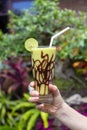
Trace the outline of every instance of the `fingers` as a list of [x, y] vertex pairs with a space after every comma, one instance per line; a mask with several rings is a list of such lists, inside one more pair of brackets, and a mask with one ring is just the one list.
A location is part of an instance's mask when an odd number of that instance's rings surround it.
[[29, 100], [30, 102], [37, 103], [39, 99], [39, 97], [30, 97]]
[[35, 87], [34, 82], [31, 82], [28, 86], [29, 93], [30, 92], [34, 90], [34, 85]]
[[[59, 91], [57, 87], [55, 85], [49, 84], [49, 90], [51, 94], [55, 97], [59, 95]], [[33, 96], [38, 96], [40, 94], [32, 88], [36, 87], [35, 86], [35, 83], [33, 82], [31, 82], [29, 86], [30, 95]]]
[[34, 90], [35, 84], [34, 82], [31, 82], [28, 87], [29, 88], [29, 92], [31, 97], [30, 96], [29, 101], [34, 103], [38, 102], [39, 98], [39, 94], [38, 91]]
[[39, 93], [36, 91], [34, 90], [30, 92], [30, 96], [31, 96], [29, 99], [30, 102], [37, 103], [39, 99]]
[[[30, 92], [30, 96], [31, 96], [29, 100], [30, 101], [35, 103], [39, 102], [40, 103], [44, 103], [42, 102], [46, 103], [45, 102], [42, 98], [40, 100], [39, 97], [39, 92], [35, 90], [34, 89], [35, 83], [33, 82], [31, 82], [29, 86], [29, 91], [31, 87], [32, 88], [33, 88]], [[59, 91], [57, 87], [55, 85], [49, 84], [49, 90], [52, 96], [50, 98], [48, 98], [52, 100], [50, 101], [47, 99], [46, 101], [47, 101], [48, 104], [48, 101], [50, 102], [53, 102], [53, 98], [54, 99], [58, 98], [56, 97], [59, 96]]]
[[54, 106], [49, 104], [40, 104], [36, 106], [36, 108], [47, 113], [49, 113], [53, 115], [55, 115], [53, 114], [57, 111], [57, 107]]
[[34, 90], [35, 84], [34, 82], [31, 82], [28, 87], [30, 95], [33, 96], [39, 96], [39, 95], [38, 91]]
[[30, 92], [30, 94], [32, 97], [36, 97], [40, 95], [39, 94], [38, 91], [34, 90]]
[[29, 85], [28, 88], [29, 92], [33, 91], [35, 89]]
[[30, 86], [34, 88], [35, 86], [35, 84], [33, 80], [29, 85]]
[[57, 87], [57, 86], [50, 84], [49, 85], [49, 90], [52, 96], [51, 95], [50, 100], [52, 97], [52, 101], [50, 104], [48, 101], [48, 97], [46, 100], [47, 102], [42, 101], [44, 97], [41, 99], [40, 95], [39, 97], [39, 92], [35, 90], [34, 91], [35, 83], [33, 82], [31, 82], [29, 86], [33, 88], [34, 89], [30, 91], [31, 98], [30, 96], [29, 101], [36, 104], [36, 106], [38, 109], [47, 113], [49, 113], [53, 115], [55, 115], [56, 111], [60, 108], [61, 108], [61, 106], [63, 102], [63, 100], [59, 91]]

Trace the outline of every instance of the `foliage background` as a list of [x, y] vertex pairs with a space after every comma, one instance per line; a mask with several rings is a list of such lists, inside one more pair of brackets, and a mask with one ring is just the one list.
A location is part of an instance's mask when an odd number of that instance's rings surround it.
[[34, 0], [34, 5], [31, 9], [23, 11], [19, 16], [10, 11], [9, 12], [10, 21], [8, 27], [9, 28], [11, 33], [9, 34], [3, 34], [0, 30], [0, 58], [3, 59], [10, 57], [12, 55], [16, 56], [16, 57], [20, 54], [26, 55], [27, 54], [29, 55], [29, 51], [28, 54], [25, 49], [24, 47], [24, 43], [27, 38], [33, 37], [37, 39], [39, 43], [39, 45], [49, 45], [51, 37], [51, 36], [68, 26], [71, 27], [71, 30], [62, 35], [57, 39], [54, 41], [54, 45], [57, 45], [59, 48], [58, 56], [61, 58], [65, 58], [68, 57], [72, 59], [85, 59], [87, 54], [87, 42], [86, 44], [87, 38], [87, 32], [86, 19], [86, 15], [85, 13], [80, 11], [77, 13], [76, 11], [68, 9], [60, 9], [59, 7], [59, 3], [57, 0], [53, 0], [53, 1], [48, 0], [45, 2], [42, 0], [36, 0], [35, 2]]
[[[0, 91], [0, 125], [1, 125], [0, 129], [2, 130], [9, 129], [9, 130], [14, 127], [18, 130], [20, 130], [24, 129], [29, 130], [34, 129], [35, 125], [39, 116], [44, 123], [44, 125], [47, 129], [48, 123], [48, 115], [44, 115], [44, 120], [42, 117], [40, 112], [36, 110], [34, 104], [32, 104], [28, 102], [28, 98], [29, 98], [26, 91], [23, 91], [22, 92], [20, 96], [19, 97], [19, 92], [20, 86], [24, 90], [25, 86], [25, 81], [29, 83], [30, 82], [32, 77], [31, 72], [30, 64], [25, 64], [29, 66], [25, 66], [18, 57], [24, 58], [22, 57], [25, 56], [30, 56], [31, 54], [25, 50], [24, 45], [25, 40], [28, 38], [33, 37], [37, 39], [39, 43], [39, 45], [49, 45], [51, 36], [68, 26], [72, 28], [71, 29], [63, 35], [62, 35], [56, 39], [55, 38], [54, 44], [57, 48], [57, 55], [58, 61], [60, 60], [69, 59], [71, 63], [76, 62], [73, 67], [76, 67], [76, 72], [77, 70], [80, 72], [86, 72], [85, 74], [87, 75], [87, 32], [86, 19], [87, 17], [85, 13], [79, 11], [78, 13], [73, 10], [67, 9], [63, 9], [65, 10], [60, 9], [58, 0], [46, 0], [44, 3], [44, 0], [35, 0], [34, 2], [34, 6], [29, 10], [24, 10], [19, 16], [15, 14], [11, 11], [8, 12], [9, 14], [10, 21], [8, 26], [9, 30], [10, 33], [3, 34], [1, 30], [0, 33], [0, 60], [1, 62], [7, 59], [6, 64], [3, 64], [7, 70], [4, 73], [4, 69], [0, 71], [0, 88], [3, 92]], [[84, 81], [82, 82], [80, 78], [79, 80], [75, 79], [76, 74], [72, 77], [68, 77], [70, 78], [68, 80], [64, 79], [55, 79], [54, 83], [59, 86], [59, 88], [64, 95], [67, 96], [70, 94], [74, 94], [72, 93], [78, 91], [80, 87], [80, 92], [86, 91], [86, 88], [84, 84], [82, 88], [82, 85]], [[6, 83], [4, 90], [3, 88], [4, 84], [4, 80], [8, 81], [8, 84], [11, 80], [13, 83], [8, 86]], [[14, 59], [10, 59], [13, 55], [16, 59], [16, 63]], [[25, 80], [25, 76], [29, 75], [28, 80]], [[86, 66], [84, 70], [83, 66]], [[77, 84], [77, 81], [79, 81], [79, 84]], [[23, 58], [23, 63], [24, 63], [24, 59]], [[68, 66], [68, 67], [72, 67], [73, 66]], [[4, 126], [4, 129], [1, 127]], [[18, 77], [15, 76], [18, 75]], [[31, 123], [34, 122], [34, 124]], [[85, 61], [85, 65], [84, 64]]]

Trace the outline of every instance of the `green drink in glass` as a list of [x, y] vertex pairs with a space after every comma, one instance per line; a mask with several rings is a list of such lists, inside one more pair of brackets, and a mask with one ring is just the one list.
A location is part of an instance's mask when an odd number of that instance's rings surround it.
[[[25, 46], [25, 48], [29, 51], [30, 49], [28, 48], [32, 48], [31, 51], [31, 56], [32, 66], [33, 76], [35, 84], [34, 89], [38, 91], [39, 92], [40, 100], [38, 101], [42, 102], [40, 101], [44, 102], [48, 102], [49, 98], [50, 98], [49, 94], [49, 90], [48, 88], [50, 87], [48, 87], [50, 83], [52, 83], [54, 76], [55, 65], [56, 53], [56, 47], [35, 47], [35, 43], [34, 41], [34, 45], [32, 41], [33, 40], [28, 40], [28, 41]], [[32, 44], [29, 44], [30, 43]]]
[[32, 63], [33, 71], [33, 75], [35, 82], [35, 90], [37, 90], [39, 92], [40, 96], [46, 96], [49, 94], [48, 87], [50, 82], [51, 84], [54, 77], [55, 60], [56, 56], [56, 48], [54, 47], [49, 48], [51, 47], [40, 47], [42, 48], [38, 48], [32, 49]]

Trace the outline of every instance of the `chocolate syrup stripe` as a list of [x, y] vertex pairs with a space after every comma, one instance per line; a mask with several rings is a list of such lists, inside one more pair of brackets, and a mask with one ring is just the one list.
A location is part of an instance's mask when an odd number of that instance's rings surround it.
[[41, 55], [42, 61], [38, 60], [34, 60], [33, 58], [33, 65], [34, 77], [38, 87], [39, 87], [39, 91], [40, 91], [40, 87], [43, 83], [46, 87], [49, 83], [50, 82], [51, 82], [53, 77], [52, 74], [52, 72], [54, 68], [55, 62], [54, 56], [53, 53], [50, 59], [48, 54], [45, 54], [44, 56], [43, 51], [41, 51]]
[[47, 58], [47, 61], [49, 61], [49, 57], [48, 54], [45, 54], [45, 56], [42, 50], [41, 53], [41, 58], [43, 59]]

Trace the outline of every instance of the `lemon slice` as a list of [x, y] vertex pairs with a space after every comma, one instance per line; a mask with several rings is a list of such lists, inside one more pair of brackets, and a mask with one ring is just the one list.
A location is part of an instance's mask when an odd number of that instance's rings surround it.
[[37, 40], [33, 38], [30, 38], [25, 41], [25, 46], [26, 50], [30, 51], [31, 52], [33, 48], [37, 48], [38, 46], [38, 41]]

